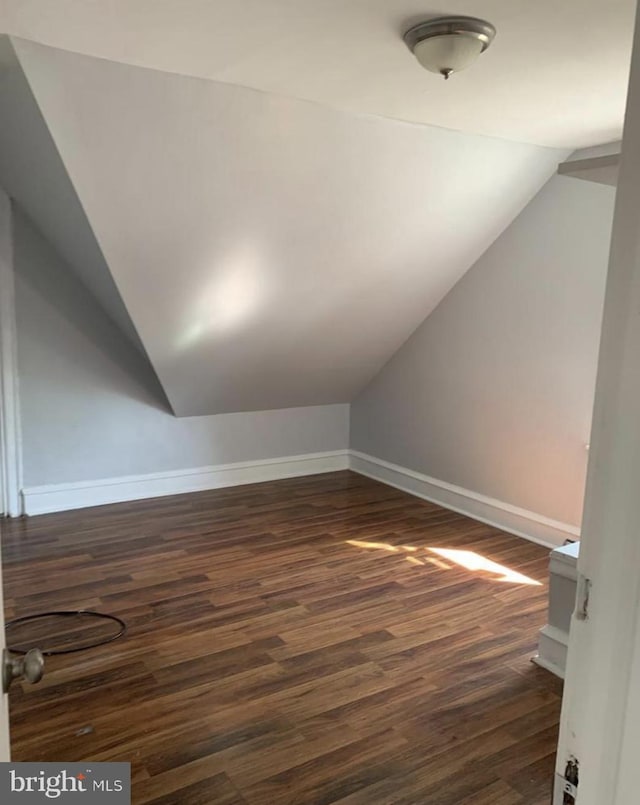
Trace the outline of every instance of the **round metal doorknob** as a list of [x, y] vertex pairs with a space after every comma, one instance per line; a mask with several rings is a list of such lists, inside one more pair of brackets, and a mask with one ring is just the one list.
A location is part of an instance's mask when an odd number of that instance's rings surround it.
[[32, 684], [39, 682], [42, 678], [44, 673], [44, 657], [40, 649], [35, 648], [30, 650], [23, 656], [14, 657], [6, 649], [3, 651], [2, 670], [3, 693], [8, 692], [11, 684], [15, 679], [23, 679]]
[[28, 651], [23, 660], [22, 675], [26, 681], [32, 684], [36, 684], [42, 679], [44, 672], [44, 657], [40, 649], [35, 648]]

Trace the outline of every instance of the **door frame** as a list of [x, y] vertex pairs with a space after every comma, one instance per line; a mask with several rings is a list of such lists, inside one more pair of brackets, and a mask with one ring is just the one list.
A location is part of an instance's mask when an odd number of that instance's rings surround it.
[[0, 494], [1, 514], [14, 517], [23, 514], [22, 495], [22, 454], [17, 357], [17, 344], [15, 298], [14, 258], [13, 247], [12, 202], [0, 187]]
[[[0, 549], [2, 545], [2, 515], [18, 516], [22, 511], [20, 490], [22, 473], [21, 460], [20, 416], [17, 373], [17, 353], [12, 224], [12, 202], [0, 187], [0, 502], [2, 506], [0, 513]], [[8, 696], [0, 691], [0, 762], [10, 761], [9, 714]], [[2, 589], [2, 567], [0, 554], [0, 657], [5, 646], [3, 594]]]
[[637, 13], [628, 98], [615, 207], [602, 330], [578, 572], [578, 598], [571, 626], [556, 773], [554, 803], [563, 803], [562, 789], [568, 762], [575, 759], [579, 766], [576, 805], [626, 805], [637, 801], [637, 760], [640, 749], [640, 278], [640, 17]]

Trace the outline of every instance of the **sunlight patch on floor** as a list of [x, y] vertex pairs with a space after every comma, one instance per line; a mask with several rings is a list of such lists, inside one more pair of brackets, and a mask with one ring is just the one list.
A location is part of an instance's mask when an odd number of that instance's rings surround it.
[[398, 553], [405, 548], [402, 548], [385, 543], [355, 540], [346, 540], [347, 544], [357, 547], [365, 548], [378, 549], [384, 550], [390, 552]]
[[541, 586], [541, 583], [507, 567], [491, 560], [473, 551], [454, 549], [428, 548], [429, 551], [473, 572], [486, 572], [495, 574], [499, 577], [491, 580], [499, 582], [537, 586]]
[[[386, 551], [390, 553], [411, 554], [405, 557], [410, 564], [417, 566], [433, 565], [443, 570], [451, 570], [455, 565], [474, 573], [493, 573], [493, 577], [482, 576], [487, 580], [499, 582], [542, 587], [541, 583], [527, 576], [489, 559], [474, 551], [458, 549], [438, 548], [431, 547], [423, 549], [414, 546], [406, 545], [396, 546], [389, 543], [360, 540], [347, 540], [346, 543], [354, 547]], [[415, 554], [422, 551], [436, 555], [419, 558]]]
[[433, 565], [441, 569], [448, 570], [452, 569], [452, 566], [448, 564], [442, 560], [435, 557], [426, 557], [425, 562]]

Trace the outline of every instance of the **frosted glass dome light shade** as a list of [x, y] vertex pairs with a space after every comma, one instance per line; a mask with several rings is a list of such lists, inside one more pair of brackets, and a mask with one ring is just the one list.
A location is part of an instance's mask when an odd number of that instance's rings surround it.
[[453, 73], [464, 69], [473, 63], [481, 53], [489, 47], [496, 33], [494, 26], [483, 20], [467, 17], [446, 17], [427, 21], [411, 28], [404, 36], [405, 41], [423, 67], [429, 71], [443, 75], [447, 79]]
[[482, 43], [477, 38], [461, 35], [444, 35], [431, 37], [417, 44], [414, 50], [414, 54], [422, 66], [430, 71], [447, 76], [468, 67], [479, 56], [483, 49]]

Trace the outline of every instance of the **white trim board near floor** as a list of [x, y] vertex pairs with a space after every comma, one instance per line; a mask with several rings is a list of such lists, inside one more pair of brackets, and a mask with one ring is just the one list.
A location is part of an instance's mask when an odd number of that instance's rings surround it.
[[344, 470], [349, 468], [349, 450], [340, 450], [180, 470], [83, 482], [58, 484], [25, 488], [22, 493], [24, 514], [31, 515], [63, 511], [107, 504], [200, 491], [245, 484]]
[[139, 475], [24, 488], [22, 492], [23, 511], [27, 516], [219, 488], [350, 469], [355, 472], [516, 535], [549, 547], [558, 547], [568, 539], [577, 539], [581, 535], [578, 528], [476, 493], [357, 451], [340, 450]]
[[568, 539], [580, 539], [579, 527], [557, 521], [518, 507], [430, 477], [423, 474], [351, 449], [350, 454], [350, 467], [353, 471], [472, 518], [542, 545], [553, 548], [560, 546]]
[[539, 631], [539, 653], [531, 659], [534, 663], [547, 670], [562, 679], [565, 679], [565, 673], [569, 639], [569, 635], [556, 627], [547, 624]]

